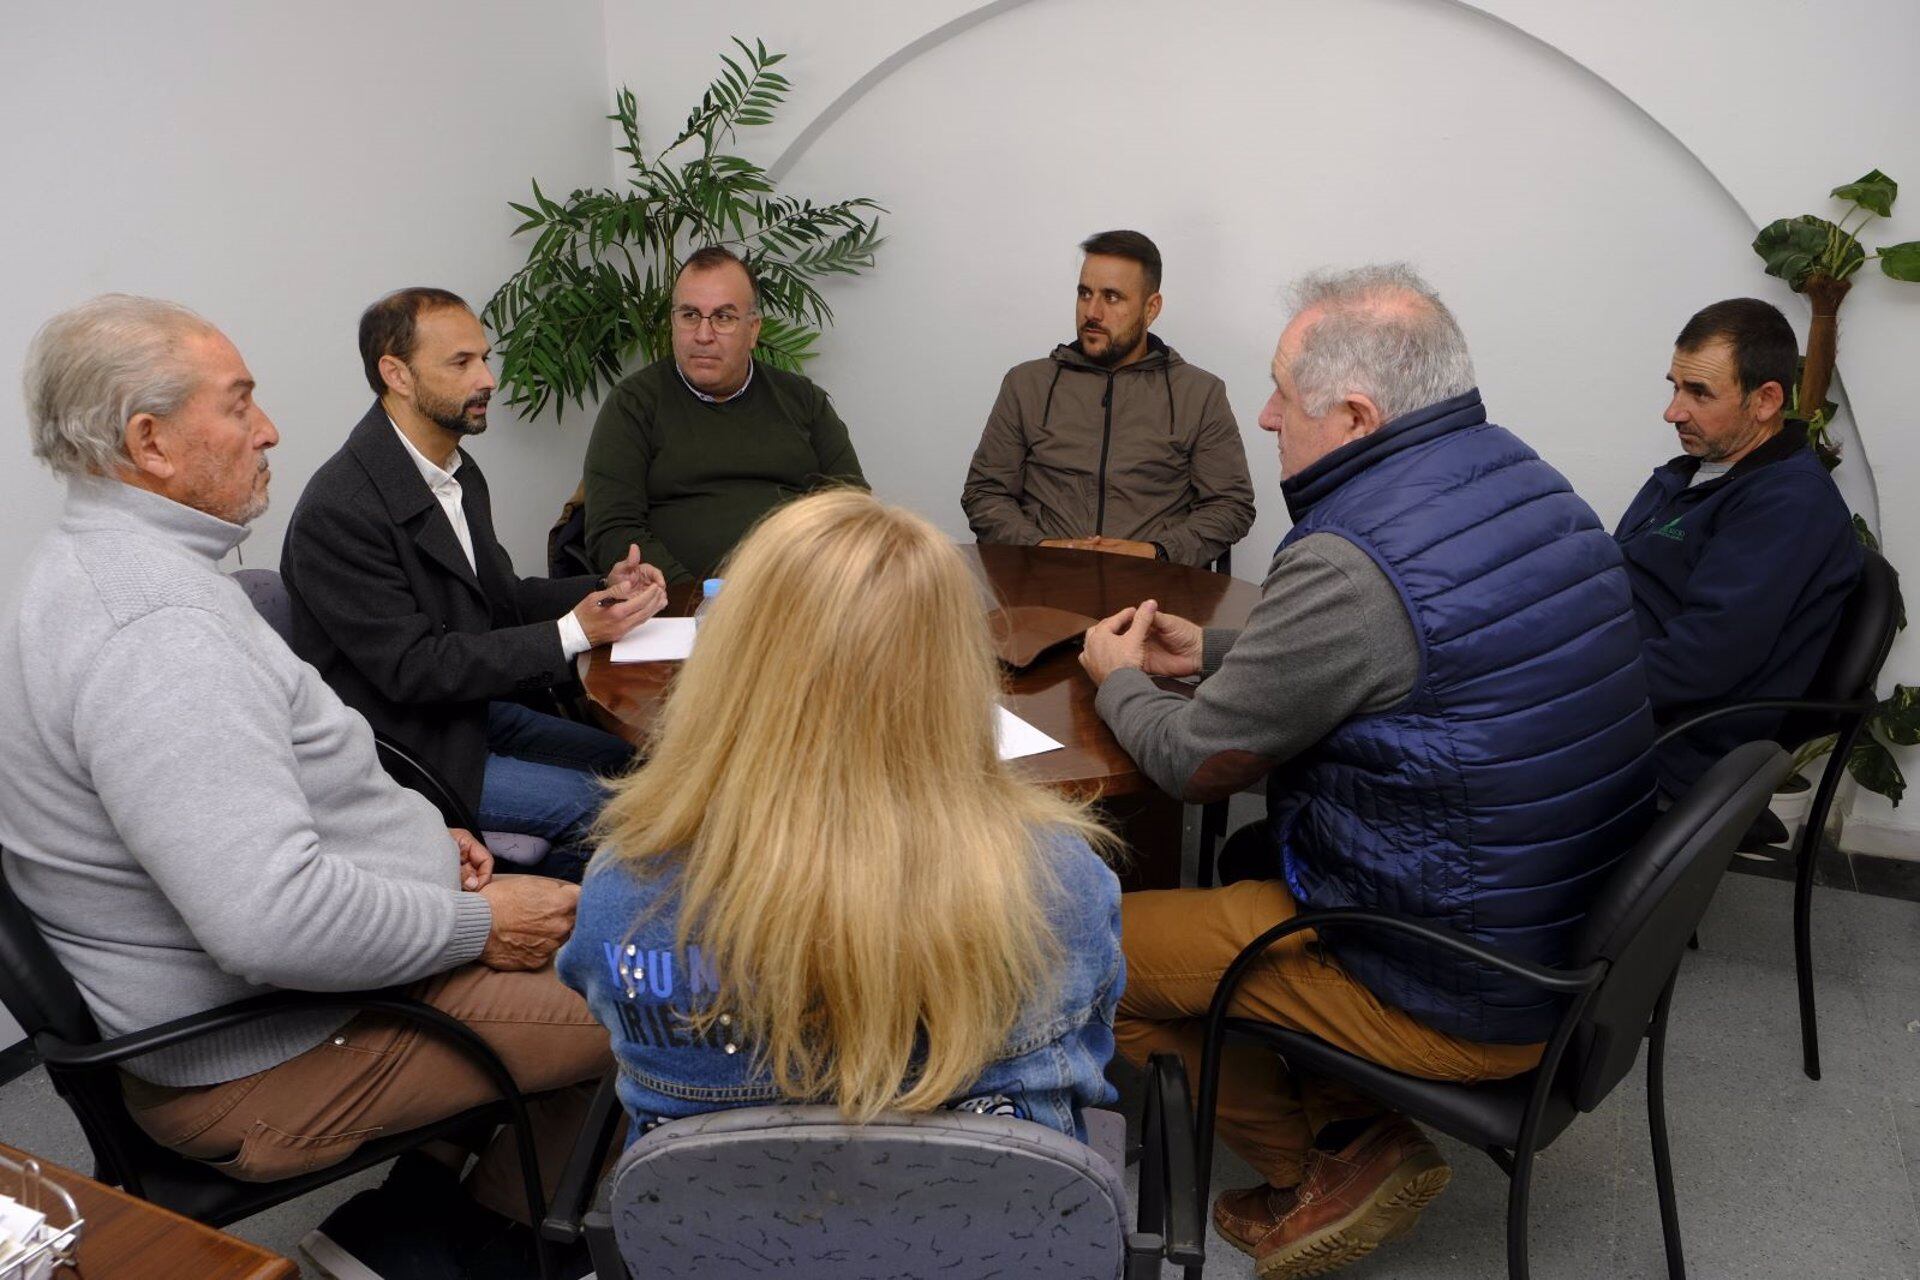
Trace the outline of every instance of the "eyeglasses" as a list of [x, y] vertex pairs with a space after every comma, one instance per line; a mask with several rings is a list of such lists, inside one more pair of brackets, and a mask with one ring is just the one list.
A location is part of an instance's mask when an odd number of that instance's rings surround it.
[[757, 315], [756, 311], [750, 311], [744, 316], [736, 311], [724, 310], [711, 314], [703, 313], [692, 307], [675, 307], [670, 314], [675, 328], [688, 333], [697, 331], [703, 320], [709, 323], [716, 336], [727, 336], [733, 334], [748, 316]]

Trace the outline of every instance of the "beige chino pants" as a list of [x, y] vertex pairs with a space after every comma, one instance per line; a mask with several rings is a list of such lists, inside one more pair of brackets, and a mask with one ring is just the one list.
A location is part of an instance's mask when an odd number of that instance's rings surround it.
[[[272, 1181], [338, 1163], [371, 1138], [439, 1120], [498, 1097], [493, 1082], [458, 1049], [429, 1028], [387, 1014], [358, 1014], [326, 1041], [278, 1066], [222, 1084], [185, 1088], [157, 1086], [122, 1073], [123, 1088], [133, 1117], [156, 1141], [183, 1154], [213, 1162], [228, 1175], [246, 1181]], [[597, 1083], [612, 1066], [609, 1036], [579, 995], [561, 985], [551, 965], [531, 972], [499, 972], [473, 964], [416, 983], [408, 994], [467, 1023], [500, 1057], [523, 1092], [547, 1095], [528, 1102], [542, 1178], [550, 1197]], [[512, 1129], [504, 1126], [483, 1151], [465, 1185], [475, 1202], [524, 1224], [528, 1216]], [[446, 1148], [434, 1153], [456, 1164], [462, 1154]]]
[[[1154, 1052], [1177, 1052], [1197, 1090], [1204, 1039], [1204, 1019], [1219, 981], [1238, 952], [1264, 931], [1298, 914], [1298, 905], [1282, 881], [1246, 880], [1215, 889], [1181, 889], [1124, 894], [1121, 902], [1127, 982], [1115, 1019], [1116, 1046], [1129, 1061], [1142, 1066]], [[1473, 1082], [1516, 1076], [1538, 1064], [1543, 1045], [1479, 1045], [1434, 1030], [1382, 1003], [1320, 947], [1311, 930], [1282, 939], [1244, 978], [1229, 1012], [1299, 1030], [1397, 1071], [1437, 1080]], [[1330, 1122], [1380, 1113], [1382, 1105], [1331, 1081], [1290, 1076], [1273, 1051], [1229, 1038], [1222, 1061], [1216, 1131], [1221, 1139], [1277, 1188], [1295, 1187], [1316, 1133]]]

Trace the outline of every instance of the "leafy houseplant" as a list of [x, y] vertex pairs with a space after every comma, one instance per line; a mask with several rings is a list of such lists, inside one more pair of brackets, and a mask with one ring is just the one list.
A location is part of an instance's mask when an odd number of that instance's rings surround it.
[[1807, 348], [1799, 382], [1791, 398], [1794, 415], [1809, 420], [1812, 441], [1830, 468], [1838, 463], [1838, 454], [1826, 432], [1835, 407], [1825, 400], [1837, 357], [1837, 311], [1853, 285], [1853, 277], [1870, 257], [1879, 261], [1883, 274], [1901, 281], [1920, 281], [1920, 241], [1885, 246], [1868, 255], [1857, 235], [1874, 216], [1889, 217], [1897, 195], [1897, 183], [1876, 168], [1853, 182], [1832, 189], [1831, 196], [1849, 203], [1838, 222], [1810, 214], [1775, 221], [1761, 230], [1751, 246], [1764, 261], [1766, 273], [1785, 280], [1793, 291], [1807, 295], [1813, 309]]
[[[1870, 258], [1879, 261], [1883, 274], [1900, 281], [1920, 282], [1920, 241], [1883, 246], [1870, 254], [1859, 242], [1859, 233], [1872, 218], [1889, 216], [1898, 193], [1897, 183], [1876, 168], [1853, 182], [1834, 188], [1830, 196], [1849, 203], [1837, 222], [1811, 214], [1773, 222], [1761, 230], [1751, 247], [1766, 262], [1765, 270], [1808, 297], [1813, 308], [1807, 350], [1793, 398], [1792, 414], [1808, 421], [1810, 441], [1830, 470], [1843, 460], [1828, 431], [1836, 405], [1825, 398], [1837, 360], [1837, 311], [1853, 285], [1853, 277]], [[1920, 688], [1897, 685], [1869, 720], [1868, 731], [1851, 750], [1846, 766], [1860, 785], [1899, 804], [1906, 781], [1886, 744], [1920, 745]], [[1803, 764], [1833, 747], [1835, 739], [1831, 735], [1802, 746], [1795, 764]], [[1854, 526], [1863, 543], [1878, 548], [1863, 519], [1855, 514]], [[1898, 623], [1905, 627], [1904, 609]]]
[[624, 189], [579, 190], [557, 203], [532, 183], [532, 203], [510, 205], [525, 219], [513, 234], [535, 233], [526, 263], [491, 297], [482, 314], [497, 336], [507, 403], [535, 418], [551, 404], [558, 420], [569, 398], [578, 406], [615, 383], [631, 357], [651, 361], [669, 353], [671, 289], [681, 261], [690, 250], [713, 243], [731, 248], [747, 262], [759, 280], [763, 318], [757, 354], [774, 367], [796, 369], [833, 315], [816, 284], [823, 277], [872, 267], [882, 207], [866, 197], [821, 204], [778, 194], [764, 169], [724, 150], [740, 128], [769, 124], [790, 86], [773, 68], [786, 56], [734, 39], [741, 60], [721, 54], [722, 68], [671, 143], [651, 156], [642, 148], [635, 96], [623, 86], [615, 96], [615, 114], [630, 172]]

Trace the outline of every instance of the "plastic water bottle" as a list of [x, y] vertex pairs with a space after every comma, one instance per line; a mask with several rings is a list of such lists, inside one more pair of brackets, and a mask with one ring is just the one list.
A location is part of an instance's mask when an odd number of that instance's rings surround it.
[[723, 579], [717, 578], [705, 579], [702, 586], [702, 598], [694, 610], [692, 615], [697, 629], [715, 603], [723, 586]]

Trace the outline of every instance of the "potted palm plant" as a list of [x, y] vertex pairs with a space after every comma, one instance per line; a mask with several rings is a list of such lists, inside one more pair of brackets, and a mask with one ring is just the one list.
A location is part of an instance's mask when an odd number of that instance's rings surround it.
[[826, 276], [854, 274], [873, 266], [881, 207], [865, 196], [823, 203], [779, 194], [765, 169], [727, 150], [740, 129], [769, 125], [791, 86], [775, 68], [786, 56], [734, 39], [739, 56], [721, 55], [722, 68], [673, 140], [655, 153], [643, 147], [635, 97], [624, 85], [616, 94], [611, 120], [619, 126], [628, 174], [623, 188], [576, 191], [555, 201], [533, 183], [531, 201], [510, 206], [524, 218], [514, 234], [532, 236], [526, 262], [490, 297], [482, 316], [495, 332], [502, 361], [501, 384], [509, 404], [534, 419], [550, 406], [559, 419], [569, 399], [578, 407], [615, 383], [630, 360], [652, 361], [670, 351], [669, 314], [672, 284], [684, 254], [707, 243], [729, 246], [747, 262], [760, 281], [763, 318], [758, 355], [776, 367], [794, 369], [804, 362], [832, 313], [817, 285]]
[[[1920, 240], [1888, 245], [1870, 251], [1860, 243], [1859, 234], [1873, 218], [1890, 216], [1899, 188], [1894, 180], [1875, 168], [1855, 181], [1834, 188], [1830, 195], [1848, 206], [1836, 220], [1810, 214], [1777, 220], [1761, 230], [1751, 246], [1764, 261], [1766, 273], [1783, 279], [1791, 289], [1808, 297], [1812, 308], [1807, 347], [1790, 412], [1808, 422], [1809, 440], [1830, 470], [1840, 464], [1843, 456], [1829, 429], [1837, 406], [1826, 398], [1837, 361], [1838, 312], [1863, 265], [1877, 260], [1884, 275], [1895, 280], [1920, 283]], [[1887, 797], [1896, 807], [1904, 793], [1905, 779], [1887, 744], [1906, 746], [1920, 744], [1920, 689], [1899, 684], [1881, 704], [1847, 760], [1848, 772], [1861, 786]], [[1833, 748], [1832, 736], [1803, 745], [1796, 763], [1805, 765]], [[1856, 514], [1853, 523], [1863, 543], [1879, 549], [1864, 520]], [[1898, 625], [1906, 626], [1903, 610]]]

